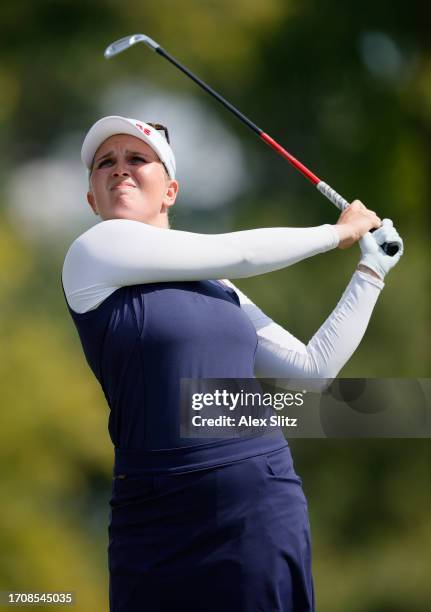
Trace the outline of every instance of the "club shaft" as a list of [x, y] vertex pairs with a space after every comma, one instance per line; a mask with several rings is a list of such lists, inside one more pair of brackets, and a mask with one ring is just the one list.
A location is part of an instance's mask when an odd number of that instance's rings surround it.
[[[234, 106], [194, 74], [186, 67], [178, 61], [160, 46], [152, 46], [153, 50], [166, 59], [190, 78], [198, 85], [208, 93], [215, 98], [227, 109], [257, 134], [268, 145], [290, 163], [294, 167], [306, 178], [317, 187], [320, 193], [321, 193], [338, 208], [342, 211], [349, 205], [348, 201], [331, 187], [323, 181], [272, 138], [243, 114]], [[390, 243], [386, 243], [381, 246], [386, 253], [393, 256], [398, 250], [398, 245]]]
[[328, 189], [325, 190], [318, 187], [319, 191], [342, 211], [349, 203], [333, 189], [324, 183], [306, 166], [290, 153], [276, 141], [267, 134], [234, 106], [192, 72], [162, 47], [158, 46], [155, 51], [184, 73], [198, 85], [217, 100], [254, 132], [268, 145], [285, 159], [314, 185], [326, 185]]
[[322, 194], [341, 210], [348, 206], [348, 202], [339, 194], [325, 183], [309, 169], [266, 133], [249, 119], [222, 96], [203, 81], [160, 46], [157, 46], [154, 50], [185, 74], [204, 90], [216, 99], [226, 108], [257, 134], [268, 145], [285, 159], [293, 166], [303, 174], [303, 176], [316, 186]]

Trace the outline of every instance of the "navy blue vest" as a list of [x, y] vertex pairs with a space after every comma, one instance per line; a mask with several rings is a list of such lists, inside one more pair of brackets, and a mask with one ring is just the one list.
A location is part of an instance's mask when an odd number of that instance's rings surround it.
[[109, 433], [115, 448], [126, 451], [142, 451], [145, 456], [156, 456], [155, 465], [160, 461], [164, 468], [181, 465], [190, 448], [199, 446], [199, 453], [193, 455], [192, 465], [215, 464], [272, 451], [287, 444], [281, 431], [274, 436], [243, 437], [229, 440], [205, 441], [194, 439], [182, 440], [179, 435], [179, 399], [181, 378], [254, 378], [254, 360], [257, 344], [257, 336], [253, 325], [241, 308], [237, 294], [233, 289], [217, 281], [189, 281], [142, 284], [118, 288], [94, 310], [79, 314], [67, 306], [78, 332], [87, 361], [101, 386], [110, 408]]

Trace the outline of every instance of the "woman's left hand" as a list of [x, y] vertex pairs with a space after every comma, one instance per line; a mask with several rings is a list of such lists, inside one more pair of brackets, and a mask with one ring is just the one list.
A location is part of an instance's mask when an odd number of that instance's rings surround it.
[[[400, 259], [404, 251], [403, 241], [394, 226], [392, 220], [387, 218], [383, 219], [381, 227], [373, 232], [365, 234], [359, 242], [362, 254], [359, 265], [364, 266], [372, 270], [383, 280], [388, 271], [394, 267]], [[380, 246], [386, 242], [396, 243], [399, 248], [397, 253], [392, 256], [386, 254]]]

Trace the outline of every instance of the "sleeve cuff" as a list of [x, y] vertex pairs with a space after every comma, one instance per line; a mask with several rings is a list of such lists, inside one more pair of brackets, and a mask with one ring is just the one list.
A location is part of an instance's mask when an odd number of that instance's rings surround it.
[[374, 285], [380, 289], [380, 290], [384, 288], [385, 284], [382, 280], [376, 278], [369, 274], [365, 272], [360, 270], [356, 270], [354, 274], [358, 278], [364, 281]]
[[340, 240], [340, 237], [334, 225], [328, 224], [324, 224], [322, 227], [326, 228], [328, 234], [329, 244], [329, 248], [337, 248]]

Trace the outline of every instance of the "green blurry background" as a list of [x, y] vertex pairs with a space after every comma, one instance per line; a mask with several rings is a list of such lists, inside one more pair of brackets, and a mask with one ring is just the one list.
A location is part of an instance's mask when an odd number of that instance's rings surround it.
[[[429, 239], [431, 188], [431, 82], [430, 7], [426, 3], [393, 1], [340, 2], [336, 0], [196, 0], [168, 1], [4, 0], [0, 20], [0, 374], [1, 430], [0, 590], [75, 590], [80, 612], [108, 610], [107, 530], [113, 454], [107, 431], [108, 409], [101, 391], [86, 363], [62, 294], [60, 275], [65, 252], [74, 238], [97, 221], [85, 201], [86, 176], [79, 162], [80, 145], [87, 128], [103, 114], [124, 114], [168, 123], [177, 157], [182, 192], [171, 220], [172, 227], [208, 233], [274, 226], [305, 226], [336, 222], [338, 212], [297, 173], [232, 116], [165, 61], [141, 45], [107, 63], [101, 53], [112, 40], [137, 31], [148, 34], [241, 109], [349, 200], [357, 197], [383, 217], [392, 217], [405, 241], [405, 257], [389, 276], [362, 344], [341, 374], [352, 377], [430, 377]], [[295, 440], [292, 444], [296, 468], [301, 475], [309, 502], [314, 548], [314, 570], [318, 610], [334, 612], [428, 612], [431, 608], [431, 453], [429, 440]], [[337, 302], [359, 258], [358, 245], [347, 251], [336, 250], [287, 269], [236, 283], [271, 317], [307, 343]]]

